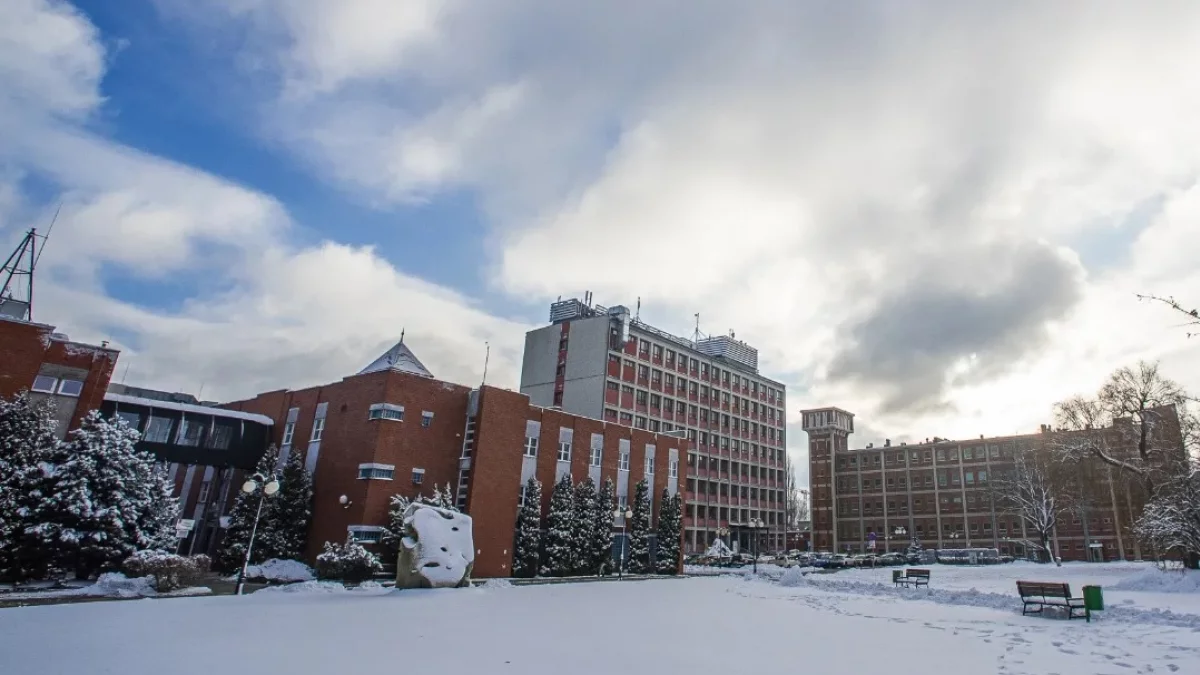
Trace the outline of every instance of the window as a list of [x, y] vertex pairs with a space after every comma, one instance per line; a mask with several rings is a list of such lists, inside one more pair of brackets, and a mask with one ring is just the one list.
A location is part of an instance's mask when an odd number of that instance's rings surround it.
[[66, 396], [77, 397], [81, 394], [83, 386], [83, 382], [76, 380], [64, 379], [60, 381], [58, 388], [58, 394]]
[[404, 421], [404, 406], [385, 403], [377, 403], [370, 406], [368, 420], [385, 420]]
[[325, 418], [315, 418], [310, 441], [313, 442], [319, 442], [321, 439], [325, 422]]
[[358, 479], [392, 480], [394, 476], [394, 465], [371, 463], [365, 463], [359, 465]]
[[653, 357], [656, 361], [662, 359], [663, 355], [663, 348], [658, 345], [652, 345], [652, 351]]
[[974, 472], [968, 471], [964, 475], [965, 483], [969, 485], [974, 483]]
[[648, 340], [643, 339], [639, 341], [639, 356], [644, 358], [649, 356], [650, 352], [650, 344]]
[[645, 458], [644, 463], [644, 473], [648, 476], [652, 476], [654, 473], [654, 459], [653, 455], [648, 454]]
[[213, 427], [210, 434], [207, 445], [210, 449], [225, 450], [229, 448], [233, 434], [233, 429], [232, 425], [220, 423], [214, 423]]
[[429, 411], [422, 411], [422, 419], [421, 426], [424, 428], [429, 428], [431, 424], [434, 417], [434, 413]]
[[674, 367], [675, 363], [675, 352], [671, 350], [667, 350], [665, 358], [665, 365], [668, 367]]
[[348, 529], [349, 533], [349, 537], [353, 542], [371, 544], [380, 542], [382, 538], [382, 528], [374, 526], [350, 526]]
[[679, 460], [677, 459], [671, 459], [669, 465], [669, 478], [676, 479], [678, 478]]
[[965, 460], [973, 458], [973, 452], [972, 448], [968, 447], [963, 449], [963, 459]]
[[295, 429], [295, 422], [287, 422], [285, 425], [281, 444], [284, 446], [290, 446], [293, 440]]
[[53, 393], [56, 391], [58, 380], [53, 377], [42, 375], [38, 375], [35, 379], [32, 390], [36, 392], [49, 393]]
[[987, 471], [978, 471], [978, 482], [982, 484], [987, 482]]
[[593, 467], [601, 467], [603, 449], [603, 436], [600, 434], [593, 434], [591, 439], [590, 458], [589, 464]]
[[557, 459], [561, 462], [569, 462], [571, 458], [571, 442], [569, 441], [560, 441], [558, 451]]
[[202, 482], [196, 501], [196, 504], [203, 504], [207, 502], [211, 487], [211, 481], [206, 480]]
[[169, 442], [172, 420], [168, 418], [151, 416], [148, 422], [143, 437], [146, 442], [161, 443], [165, 443]]
[[118, 411], [117, 414], [118, 419], [124, 422], [131, 429], [136, 430], [140, 422], [140, 415], [137, 413], [126, 411]]
[[198, 447], [201, 443], [201, 439], [203, 435], [204, 426], [196, 420], [191, 420], [184, 418], [181, 422], [177, 436], [176, 444], [183, 446]]
[[618, 469], [624, 471], [629, 471], [630, 467], [630, 450], [629, 441], [622, 439], [620, 442], [619, 452]]
[[425, 471], [423, 468], [414, 468], [412, 471], [412, 483], [415, 485], [419, 485], [423, 483], [423, 479]]

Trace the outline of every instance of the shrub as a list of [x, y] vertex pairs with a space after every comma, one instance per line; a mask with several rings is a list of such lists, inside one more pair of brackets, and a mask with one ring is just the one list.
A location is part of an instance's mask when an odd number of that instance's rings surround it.
[[122, 564], [122, 569], [127, 577], [153, 577], [156, 592], [166, 592], [193, 585], [199, 581], [202, 576], [208, 572], [211, 562], [207, 555], [198, 555], [191, 558], [161, 551], [142, 550], [127, 558]]
[[322, 553], [317, 556], [316, 571], [318, 578], [325, 580], [339, 580], [356, 584], [370, 579], [378, 572], [382, 570], [382, 565], [375, 555], [356, 543], [349, 543], [344, 546], [326, 542]]

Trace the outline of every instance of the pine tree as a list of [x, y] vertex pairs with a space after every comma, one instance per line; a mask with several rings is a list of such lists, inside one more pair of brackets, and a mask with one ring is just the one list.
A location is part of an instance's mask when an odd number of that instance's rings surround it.
[[593, 547], [595, 539], [593, 532], [595, 526], [594, 517], [597, 495], [594, 481], [589, 476], [574, 486], [574, 511], [573, 524], [574, 530], [573, 543], [575, 547], [575, 568], [573, 573], [577, 575], [592, 575], [598, 573]]
[[632, 521], [629, 526], [630, 546], [630, 555], [629, 570], [634, 573], [647, 573], [651, 571], [650, 560], [651, 508], [648, 483], [644, 479], [637, 483], [635, 490]]
[[0, 398], [0, 579], [16, 581], [44, 577], [50, 562], [50, 552], [37, 537], [25, 537], [25, 530], [37, 523], [32, 517], [43, 497], [54, 489], [42, 468], [51, 458], [58, 448], [57, 425], [52, 404], [44, 402], [35, 403], [23, 391], [10, 401]]
[[[262, 493], [260, 489], [248, 494], [238, 490], [237, 497], [229, 516], [229, 526], [225, 532], [219, 557], [219, 567], [226, 572], [233, 572], [241, 567], [246, 554], [246, 547], [250, 537]], [[264, 453], [256, 468], [256, 472], [264, 476], [271, 475], [278, 463], [278, 449], [272, 444]], [[261, 563], [269, 558], [263, 557], [263, 548], [256, 544], [252, 552], [250, 564]]]
[[569, 473], [565, 473], [555, 485], [550, 503], [540, 572], [542, 576], [566, 576], [572, 573], [575, 567], [574, 557], [576, 552], [574, 539], [575, 529], [573, 522], [575, 514], [573, 506], [574, 491]]
[[658, 574], [677, 574], [680, 552], [680, 542], [682, 523], [682, 502], [678, 494], [673, 496], [664, 488], [661, 499], [657, 533], [657, 552], [655, 560]]
[[449, 510], [457, 512], [458, 510], [455, 503], [454, 492], [448, 482], [442, 491], [438, 495], [436, 506]]
[[539, 562], [541, 538], [541, 485], [533, 476], [526, 482], [524, 502], [518, 513], [515, 534], [513, 565], [513, 576], [528, 578], [536, 576]]
[[162, 547], [172, 542], [172, 527], [177, 516], [177, 506], [152, 455], [136, 449], [137, 433], [121, 420], [105, 418], [93, 410], [43, 467], [52, 490], [43, 496], [32, 517], [37, 525], [25, 529], [25, 535], [36, 539], [51, 552], [55, 566], [64, 570], [73, 570], [78, 578], [88, 578], [95, 573], [117, 569], [121, 562], [138, 550]]
[[305, 468], [303, 454], [293, 449], [290, 453], [279, 477], [280, 489], [276, 495], [267, 499], [264, 508], [255, 545], [257, 549], [261, 544], [263, 559], [301, 560], [304, 555], [312, 512], [313, 489], [311, 476]]
[[591, 529], [590, 554], [592, 566], [598, 574], [604, 574], [612, 565], [612, 537], [613, 515], [615, 500], [615, 489], [612, 479], [607, 479], [600, 490], [596, 500], [591, 518], [592, 525]]
[[390, 559], [394, 559], [398, 556], [400, 549], [400, 543], [404, 536], [404, 512], [411, 503], [409, 499], [400, 494], [395, 494], [390, 499], [388, 522], [384, 527], [384, 531], [381, 537], [380, 544], [390, 553]]

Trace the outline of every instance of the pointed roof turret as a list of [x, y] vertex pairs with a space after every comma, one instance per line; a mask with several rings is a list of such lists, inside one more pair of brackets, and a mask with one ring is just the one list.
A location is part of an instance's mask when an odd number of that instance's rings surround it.
[[431, 378], [435, 377], [420, 361], [404, 343], [403, 330], [400, 341], [358, 373], [360, 375], [388, 370], [409, 373]]

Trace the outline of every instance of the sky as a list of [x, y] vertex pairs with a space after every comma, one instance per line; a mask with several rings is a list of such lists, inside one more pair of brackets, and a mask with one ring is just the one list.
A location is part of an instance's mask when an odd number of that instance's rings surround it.
[[334, 381], [366, 365], [406, 331], [406, 342], [438, 378], [477, 383], [490, 345], [489, 383], [517, 389], [524, 332], [545, 323], [550, 301], [591, 291], [602, 305], [642, 303], [642, 319], [678, 334], [690, 334], [696, 312], [706, 333], [736, 333], [759, 350], [761, 372], [788, 384], [789, 446], [806, 477], [801, 408], [835, 405], [857, 414], [854, 442], [1027, 433], [1051, 420], [1054, 401], [1095, 391], [1113, 369], [1149, 358], [1193, 391], [1200, 391], [1200, 338], [1188, 339], [1179, 315], [1135, 297], [1150, 292], [1200, 306], [1200, 76], [1200, 2], [881, 2], [660, 0], [468, 2], [464, 0], [124, 0], [0, 0], [0, 243], [8, 250], [29, 226], [45, 229], [62, 207], [38, 271], [35, 317], [81, 340], [109, 340], [122, 351], [117, 380], [225, 400]]

